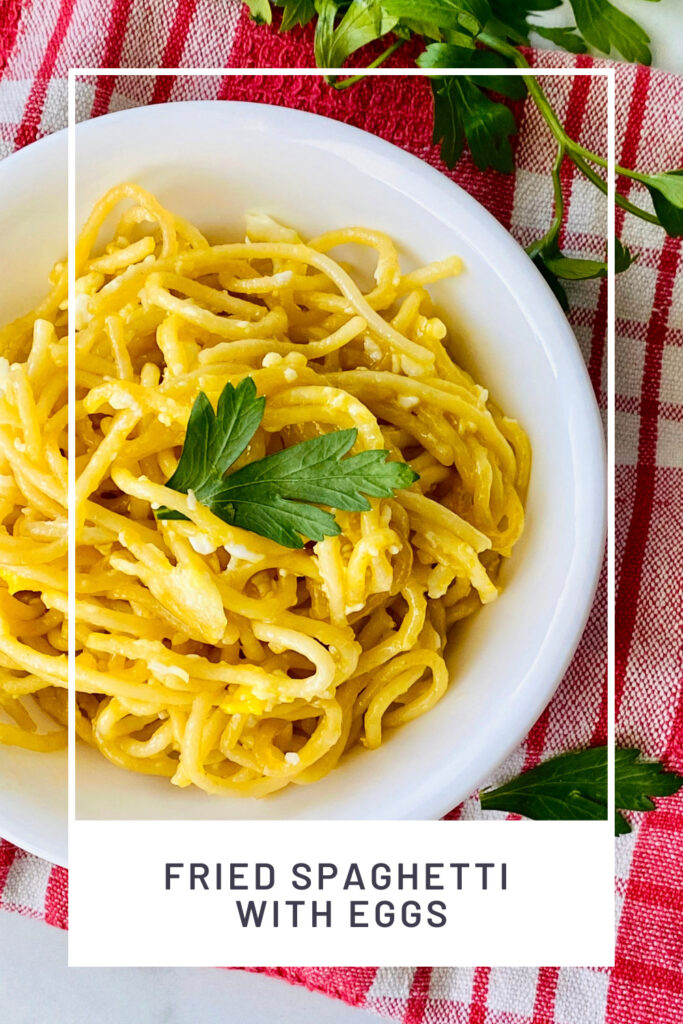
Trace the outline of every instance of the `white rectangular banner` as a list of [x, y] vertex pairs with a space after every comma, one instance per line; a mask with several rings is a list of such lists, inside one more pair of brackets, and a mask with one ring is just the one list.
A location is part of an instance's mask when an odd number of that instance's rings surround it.
[[604, 966], [614, 962], [613, 851], [606, 822], [514, 822], [502, 821], [466, 822], [309, 822], [134, 822], [77, 821], [71, 826], [69, 963], [74, 966], [332, 966], [571, 965]]

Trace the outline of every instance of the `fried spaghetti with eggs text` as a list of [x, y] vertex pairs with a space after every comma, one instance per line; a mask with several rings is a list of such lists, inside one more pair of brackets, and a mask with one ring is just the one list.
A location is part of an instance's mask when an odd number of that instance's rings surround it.
[[[425, 287], [462, 269], [456, 256], [404, 274], [391, 238], [363, 227], [337, 230], [307, 241], [264, 215], [248, 214], [246, 241], [211, 246], [199, 231], [135, 185], [113, 188], [96, 206], [77, 243], [76, 254], [76, 448], [76, 727], [78, 735], [118, 766], [214, 793], [259, 796], [324, 777], [351, 747], [377, 748], [388, 732], [433, 708], [449, 686], [444, 650], [451, 625], [496, 598], [499, 567], [521, 534], [531, 453], [524, 433], [448, 355], [444, 323], [435, 315]], [[0, 410], [2, 529], [0, 536], [0, 741], [48, 751], [66, 741], [66, 266], [55, 267], [51, 294], [36, 311], [0, 332], [3, 359]], [[265, 402], [262, 420], [236, 464], [240, 467], [334, 430], [357, 430], [353, 453], [384, 449], [419, 473], [419, 480], [385, 498], [372, 498], [367, 511], [334, 511], [339, 533], [292, 547], [225, 521], [194, 495], [166, 486], [177, 468], [194, 401], [202, 391], [214, 409], [227, 383], [237, 386], [249, 376]], [[330, 252], [349, 243], [375, 251], [374, 285], [366, 294]], [[107, 245], [98, 243], [104, 223], [116, 223]], [[182, 518], [158, 519], [159, 507], [169, 508]]]

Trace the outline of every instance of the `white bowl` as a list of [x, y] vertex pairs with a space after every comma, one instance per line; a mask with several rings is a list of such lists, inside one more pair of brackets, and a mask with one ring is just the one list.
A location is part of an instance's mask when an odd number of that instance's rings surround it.
[[[578, 345], [551, 292], [517, 243], [474, 199], [428, 165], [367, 133], [315, 115], [264, 105], [214, 102], [170, 104], [124, 111], [81, 124], [77, 129], [78, 222], [107, 187], [124, 180], [135, 180], [218, 240], [242, 236], [244, 210], [258, 207], [307, 234], [347, 225], [366, 225], [386, 231], [399, 242], [405, 267], [459, 253], [467, 268], [460, 278], [435, 286], [432, 292], [450, 328], [454, 355], [527, 430], [534, 450], [526, 532], [505, 568], [502, 598], [460, 626], [452, 642], [453, 685], [435, 710], [394, 733], [378, 751], [353, 754], [327, 778], [309, 787], [295, 787], [263, 801], [211, 797], [193, 790], [176, 790], [165, 780], [127, 774], [85, 747], [78, 750], [78, 816], [90, 818], [438, 818], [471, 792], [524, 736], [552, 695], [579, 641], [591, 604], [604, 547], [605, 477], [602, 424]], [[0, 235], [12, 258], [0, 282], [0, 310], [3, 320], [22, 311], [41, 295], [49, 263], [64, 254], [66, 135], [61, 132], [0, 164]], [[0, 748], [0, 833], [59, 862], [65, 862], [63, 759]]]

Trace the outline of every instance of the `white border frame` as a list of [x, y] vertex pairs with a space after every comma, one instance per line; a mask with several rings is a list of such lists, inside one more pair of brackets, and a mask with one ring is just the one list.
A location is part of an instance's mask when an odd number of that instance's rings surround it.
[[[615, 646], [615, 548], [614, 544], [615, 492], [615, 199], [616, 192], [615, 151], [615, 84], [616, 72], [614, 68], [573, 68], [534, 67], [496, 69], [496, 74], [507, 76], [560, 77], [601, 77], [607, 80], [608, 99], [607, 122], [608, 151], [607, 156], [607, 450], [607, 672], [608, 815], [606, 825], [610, 842], [614, 833]], [[363, 77], [443, 77], [447, 75], [489, 76], [492, 69], [454, 68], [423, 69], [416, 68], [341, 69], [337, 68], [111, 68], [75, 67], [68, 70], [68, 289], [69, 305], [75, 292], [75, 257], [76, 233], [75, 212], [76, 180], [76, 80], [80, 77], [257, 77], [304, 77], [353, 74]], [[75, 631], [70, 628], [68, 645], [68, 842], [70, 846], [74, 832], [76, 800], [75, 667]], [[73, 458], [68, 461], [68, 619], [75, 622], [75, 462]], [[75, 408], [75, 320], [70, 318], [68, 328], [68, 361], [69, 371], [68, 400], [70, 412]], [[75, 451], [75, 418], [70, 414], [68, 427], [69, 451]]]

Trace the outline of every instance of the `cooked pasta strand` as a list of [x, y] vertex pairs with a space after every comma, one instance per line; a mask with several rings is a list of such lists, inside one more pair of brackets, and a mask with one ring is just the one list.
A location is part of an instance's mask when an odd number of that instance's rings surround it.
[[[393, 240], [367, 228], [335, 229], [306, 243], [297, 233], [260, 214], [247, 215], [247, 239], [215, 246], [137, 185], [122, 184], [97, 203], [76, 245], [76, 332], [76, 558], [77, 734], [115, 765], [218, 795], [267, 796], [291, 784], [310, 784], [334, 769], [350, 746], [378, 747], [393, 729], [434, 708], [449, 685], [444, 653], [449, 626], [498, 596], [498, 569], [522, 532], [531, 456], [526, 435], [450, 357], [445, 324], [434, 314], [426, 287], [463, 270], [456, 256], [404, 273]], [[0, 742], [51, 752], [66, 743], [66, 266], [56, 266], [52, 292], [36, 311], [0, 331], [0, 572]], [[215, 404], [227, 381], [236, 384], [248, 374], [267, 400], [264, 418], [240, 461], [248, 462], [333, 429], [356, 427], [359, 449], [385, 448], [413, 466], [421, 479], [392, 499], [373, 499], [368, 512], [336, 512], [342, 533], [295, 551], [222, 521], [193, 497], [165, 486], [177, 465], [192, 405], [200, 389]], [[375, 254], [374, 284], [366, 293], [333, 255], [342, 246], [359, 245]], [[104, 248], [95, 249], [103, 224], [122, 203], [116, 231]], [[186, 518], [159, 522], [153, 511], [164, 504]]]

